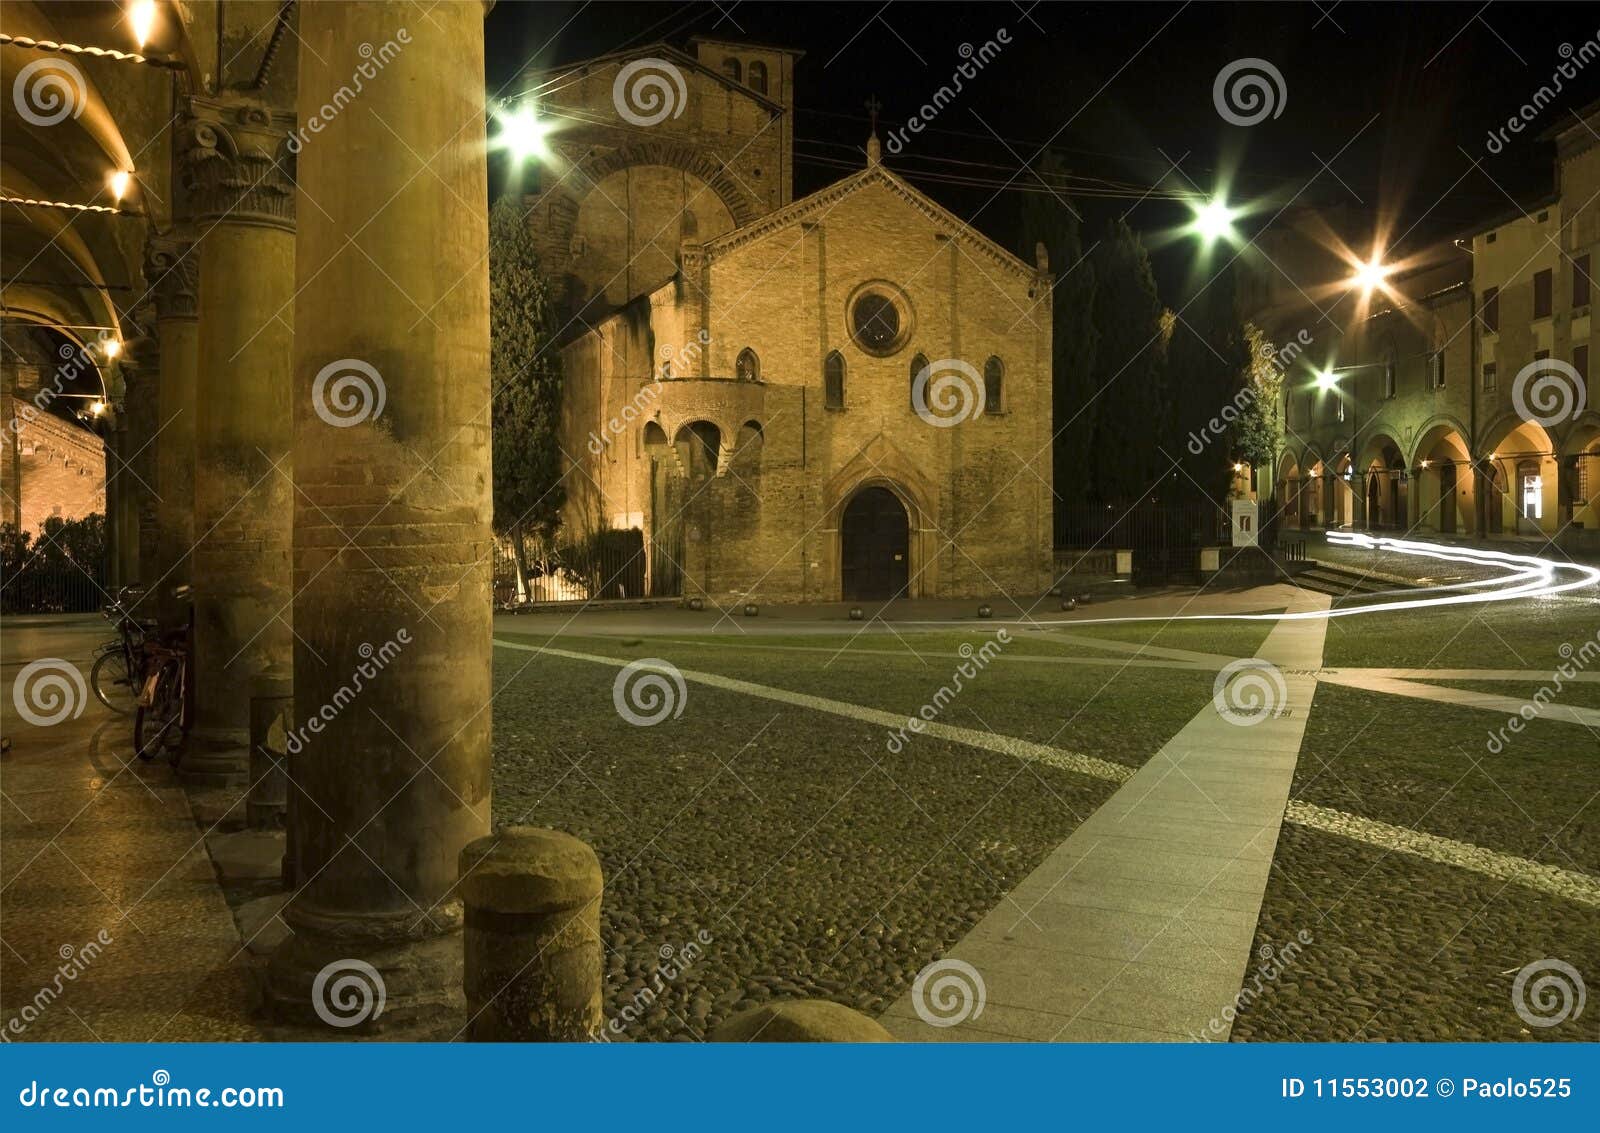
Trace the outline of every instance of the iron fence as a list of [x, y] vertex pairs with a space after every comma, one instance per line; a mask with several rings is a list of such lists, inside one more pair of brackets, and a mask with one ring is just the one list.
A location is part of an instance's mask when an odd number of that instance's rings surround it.
[[519, 587], [516, 549], [509, 539], [496, 542], [494, 566], [494, 592], [496, 604], [503, 606], [542, 603], [608, 601], [681, 596], [681, 547], [669, 547], [663, 539], [653, 539], [648, 547], [640, 529], [599, 532], [573, 539], [524, 537], [522, 562], [526, 572]]
[[8, 574], [0, 583], [0, 611], [8, 615], [55, 613], [95, 613], [108, 601], [106, 581], [99, 571], [89, 571], [70, 564], [63, 566], [26, 566]]

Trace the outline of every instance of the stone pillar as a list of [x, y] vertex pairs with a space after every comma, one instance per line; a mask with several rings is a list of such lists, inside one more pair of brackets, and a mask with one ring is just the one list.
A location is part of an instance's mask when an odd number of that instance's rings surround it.
[[465, 906], [464, 974], [469, 1037], [474, 1041], [591, 1041], [603, 1022], [601, 993], [604, 974], [600, 921], [603, 873], [594, 851], [581, 840], [559, 831], [526, 827], [510, 827], [470, 843], [460, 854], [460, 893]]
[[293, 159], [286, 146], [294, 118], [241, 96], [229, 95], [217, 100], [194, 98], [183, 157], [185, 186], [201, 233], [193, 525], [198, 540], [191, 555], [195, 592], [196, 724], [183, 772], [191, 782], [241, 782], [248, 768], [249, 701], [252, 678], [273, 663], [290, 663], [290, 558], [292, 502], [289, 455], [295, 238]]
[[136, 491], [132, 463], [136, 435], [132, 421], [131, 395], [126, 394], [115, 408], [115, 414], [108, 439], [107, 487], [108, 491], [108, 519], [115, 517], [112, 547], [115, 564], [115, 581], [118, 588], [144, 581], [140, 577], [138, 534], [138, 495]]
[[158, 361], [148, 340], [140, 340], [146, 348], [138, 357], [128, 358], [125, 353], [120, 365], [124, 383], [128, 449], [123, 458], [128, 463], [119, 470], [125, 475], [124, 514], [132, 525], [130, 533], [134, 552], [135, 578], [148, 590], [138, 609], [141, 617], [154, 617], [157, 607], [157, 592], [160, 574], [155, 551], [156, 457], [160, 442], [155, 402], [158, 396]]
[[425, 20], [401, 3], [354, 2], [306, 4], [299, 11], [298, 99], [307, 110], [335, 106], [337, 92], [372, 55], [387, 60], [365, 83], [356, 104], [317, 117], [322, 128], [297, 140], [299, 186], [307, 202], [299, 216], [294, 392], [295, 702], [289, 821], [303, 885], [285, 913], [296, 934], [273, 961], [273, 999], [280, 1014], [313, 1021], [314, 976], [333, 960], [355, 959], [379, 972], [387, 992], [383, 1023], [439, 1022], [461, 1006], [462, 902], [457, 887], [459, 852], [488, 831], [490, 808], [491, 535], [483, 7], [475, 4], [440, 4]]
[[158, 598], [164, 622], [180, 621], [187, 613], [169, 599], [173, 588], [191, 582], [190, 557], [194, 541], [195, 451], [199, 354], [198, 285], [200, 251], [191, 241], [168, 237], [151, 237], [145, 248], [145, 279], [154, 296], [161, 365], [156, 403], [159, 434], [155, 487], [158, 494], [156, 560], [161, 592]]

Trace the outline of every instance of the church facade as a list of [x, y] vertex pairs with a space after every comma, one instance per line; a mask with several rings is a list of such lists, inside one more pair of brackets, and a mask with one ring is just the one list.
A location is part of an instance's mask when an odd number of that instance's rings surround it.
[[[798, 201], [792, 197], [793, 52], [701, 38], [690, 55], [659, 44], [539, 76], [541, 112], [566, 125], [552, 139], [561, 174], [536, 200], [530, 220], [572, 315], [563, 353], [565, 381], [561, 445], [566, 460], [564, 537], [635, 528], [642, 534], [648, 590], [733, 600], [814, 601], [1041, 594], [1051, 575], [1051, 338], [1048, 264], [1019, 260], [884, 167], [874, 137], [860, 171]], [[652, 114], [637, 114], [627, 84], [652, 73], [662, 80]]]

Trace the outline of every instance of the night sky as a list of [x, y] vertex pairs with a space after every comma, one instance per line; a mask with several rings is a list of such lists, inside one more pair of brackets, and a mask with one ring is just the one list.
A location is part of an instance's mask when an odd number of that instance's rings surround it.
[[[987, 234], [1015, 248], [1018, 202], [1039, 183], [1026, 171], [1002, 188], [1049, 140], [1073, 174], [1150, 188], [1208, 192], [1226, 178], [1231, 202], [1255, 201], [1259, 211], [1239, 224], [1247, 232], [1286, 204], [1345, 207], [1393, 219], [1407, 246], [1452, 235], [1552, 189], [1552, 148], [1538, 134], [1577, 121], [1572, 112], [1600, 96], [1600, 58], [1588, 64], [1499, 155], [1487, 151], [1488, 134], [1555, 77], [1564, 46], [1600, 52], [1600, 12], [1589, 4], [1267, 4], [759, 3], [687, 4], [527, 3], [499, 0], [487, 22], [489, 95], [516, 93], [522, 67], [566, 63], [662, 39], [682, 48], [695, 33], [778, 44], [806, 51], [797, 69], [797, 197], [836, 180], [864, 161], [868, 98], [880, 99], [885, 135], [952, 79], [962, 43], [979, 46], [1005, 27], [1012, 41], [900, 155], [885, 153], [886, 163]], [[1220, 69], [1242, 56], [1267, 59], [1282, 72], [1286, 91], [1281, 115], [1245, 128], [1224, 123], [1213, 104], [1212, 83]], [[1091, 224], [1122, 214], [1153, 243], [1189, 216], [1179, 201], [1129, 196], [1076, 201]], [[1163, 290], [1181, 273], [1178, 245], [1156, 255]]]

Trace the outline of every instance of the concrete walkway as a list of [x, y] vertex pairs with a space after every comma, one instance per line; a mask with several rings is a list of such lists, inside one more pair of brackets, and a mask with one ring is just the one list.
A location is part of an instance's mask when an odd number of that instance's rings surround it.
[[115, 716], [75, 686], [70, 669], [53, 666], [64, 701], [29, 677], [23, 695], [37, 719], [63, 718], [40, 727], [18, 713], [16, 685], [27, 663], [54, 657], [87, 678], [94, 646], [112, 634], [100, 618], [29, 621], [6, 619], [0, 724], [13, 747], [0, 764], [0, 807], [0, 1025], [17, 1041], [175, 1041], [259, 1039], [261, 1033], [248, 1022], [250, 991], [246, 976], [233, 961], [242, 945], [187, 798], [167, 764], [142, 764], [131, 756], [131, 718]]
[[[1209, 704], [950, 951], [950, 957], [971, 966], [982, 983], [982, 1012], [954, 1011], [955, 1025], [933, 1025], [923, 1015], [948, 1023], [953, 1015], [938, 1008], [938, 978], [898, 999], [880, 1020], [899, 1038], [914, 1041], [1181, 1041], [1200, 1035], [1224, 1042], [1232, 1025], [1221, 1014], [1236, 999], [1252, 960], [1251, 946], [1322, 658], [1326, 620], [1316, 618], [1277, 623], [1256, 655], [1279, 668], [1283, 685], [1271, 694], [1279, 712], [1232, 721]], [[1290, 609], [1325, 609], [1328, 597], [1304, 592]]]

